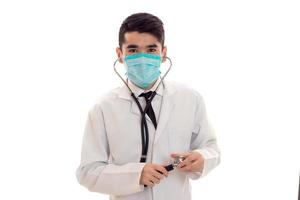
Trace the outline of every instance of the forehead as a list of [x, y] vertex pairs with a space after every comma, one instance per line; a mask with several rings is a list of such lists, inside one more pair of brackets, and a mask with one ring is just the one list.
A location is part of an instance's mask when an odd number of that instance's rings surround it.
[[124, 47], [128, 46], [129, 45], [136, 45], [140, 47], [146, 47], [146, 46], [155, 44], [159, 47], [161, 47], [161, 45], [159, 41], [158, 41], [156, 37], [151, 34], [147, 33], [141, 33], [134, 31], [136, 32], [129, 32], [125, 33], [124, 38]]

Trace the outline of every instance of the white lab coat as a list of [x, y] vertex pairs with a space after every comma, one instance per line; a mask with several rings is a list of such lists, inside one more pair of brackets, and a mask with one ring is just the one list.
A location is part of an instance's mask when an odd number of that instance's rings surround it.
[[[132, 98], [128, 89], [125, 85], [111, 91], [102, 97], [92, 108], [89, 112], [82, 145], [81, 163], [76, 172], [77, 178], [80, 184], [86, 187], [89, 191], [109, 194], [111, 200], [190, 200], [191, 196], [190, 179], [197, 179], [205, 175], [220, 163], [220, 153], [217, 145], [215, 136], [208, 122], [203, 99], [199, 93], [181, 84], [165, 81], [160, 116], [158, 120], [158, 126], [156, 131], [153, 126], [148, 125], [150, 133], [155, 133], [150, 138], [147, 158], [147, 162], [165, 165], [169, 164], [172, 160], [170, 156], [171, 153], [182, 153], [195, 150], [202, 154], [204, 158], [204, 168], [202, 172], [181, 172], [175, 169], [169, 173], [169, 176], [153, 187], [145, 187], [139, 184], [140, 176], [145, 163], [140, 163], [141, 149], [140, 112], [136, 104]], [[148, 124], [152, 124], [150, 120], [147, 116]]]

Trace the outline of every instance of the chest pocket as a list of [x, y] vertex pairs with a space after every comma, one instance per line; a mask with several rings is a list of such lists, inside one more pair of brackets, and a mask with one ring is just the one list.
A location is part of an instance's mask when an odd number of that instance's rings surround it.
[[182, 128], [184, 129], [169, 129], [168, 132], [168, 137], [169, 149], [170, 153], [184, 153], [189, 151], [190, 149], [190, 143], [192, 134], [191, 130], [187, 128]]

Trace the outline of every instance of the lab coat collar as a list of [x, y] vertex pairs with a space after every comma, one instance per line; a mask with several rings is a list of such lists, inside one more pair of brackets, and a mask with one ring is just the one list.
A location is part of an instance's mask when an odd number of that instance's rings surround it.
[[[161, 134], [163, 134], [166, 126], [169, 119], [172, 114], [174, 105], [174, 98], [172, 98], [172, 95], [176, 93], [176, 87], [171, 83], [164, 81], [163, 82], [159, 87], [164, 87], [162, 95], [163, 95], [161, 108], [160, 115], [158, 121], [158, 125], [156, 131], [154, 140], [154, 144], [156, 143]], [[119, 98], [127, 100], [131, 102], [131, 107], [130, 112], [138, 116], [142, 116], [135, 102], [131, 96], [131, 92], [128, 89], [126, 85], [124, 85], [117, 91], [118, 95]], [[150, 119], [148, 117], [145, 119], [151, 123]]]
[[[159, 86], [156, 92], [157, 92], [157, 95], [163, 96], [173, 94], [171, 93], [175, 92], [174, 88], [170, 86], [168, 86], [169, 84], [165, 81], [163, 81]], [[130, 100], [130, 101], [134, 99], [131, 97], [131, 93], [125, 84], [123, 86], [119, 88], [116, 92], [118, 97], [124, 99]], [[137, 97], [142, 93], [146, 91], [140, 88], [139, 88], [129, 81], [128, 80], [128, 85], [135, 95]], [[150, 90], [153, 91], [155, 90], [156, 86], [160, 83], [161, 79], [159, 78], [154, 85]]]
[[157, 95], [158, 95], [162, 96], [163, 92], [163, 83], [161, 83], [158, 89], [157, 87], [159, 84], [161, 80], [161, 78], [158, 78], [153, 86], [149, 90], [145, 90], [141, 88], [140, 88], [134, 84], [129, 80], [127, 78], [127, 81], [128, 85], [136, 96], [137, 98], [140, 94], [145, 93], [149, 91], [155, 91], [156, 87], [157, 89], [157, 92], [156, 90]]

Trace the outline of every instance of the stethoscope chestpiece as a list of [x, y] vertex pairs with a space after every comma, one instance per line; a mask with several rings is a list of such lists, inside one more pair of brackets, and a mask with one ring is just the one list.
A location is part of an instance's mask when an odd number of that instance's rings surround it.
[[178, 166], [182, 161], [183, 163], [183, 161], [185, 158], [185, 156], [177, 156], [174, 160], [172, 165], [173, 165], [174, 168], [178, 167]]
[[183, 162], [184, 158], [185, 160], [185, 156], [177, 156], [174, 160], [172, 164], [165, 166], [165, 169], [168, 171], [175, 170], [173, 169], [177, 168], [180, 163]]

